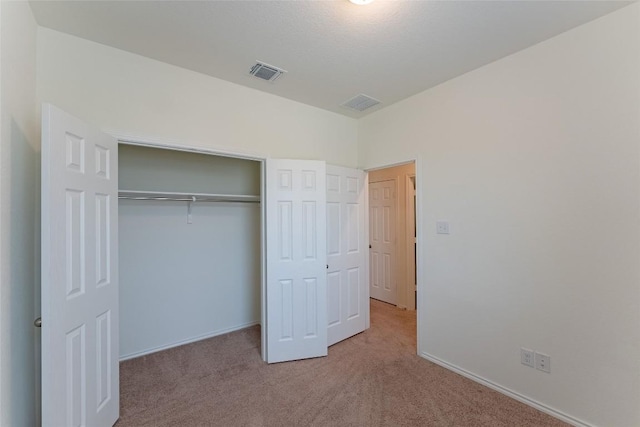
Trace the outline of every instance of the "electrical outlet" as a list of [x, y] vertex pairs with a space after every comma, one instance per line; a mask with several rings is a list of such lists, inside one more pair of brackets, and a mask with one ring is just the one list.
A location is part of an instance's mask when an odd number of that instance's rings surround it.
[[535, 366], [537, 370], [543, 371], [547, 373], [550, 373], [550, 356], [540, 353], [536, 352], [535, 355]]
[[449, 223], [446, 221], [437, 221], [436, 224], [437, 234], [449, 234]]
[[521, 362], [522, 364], [533, 368], [534, 366], [534, 351], [525, 348], [521, 348]]

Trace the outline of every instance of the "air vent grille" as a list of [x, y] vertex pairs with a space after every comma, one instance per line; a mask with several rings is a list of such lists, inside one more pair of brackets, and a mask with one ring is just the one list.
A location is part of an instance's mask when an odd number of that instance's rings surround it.
[[380, 103], [380, 101], [373, 98], [364, 94], [360, 94], [343, 103], [342, 106], [353, 109], [359, 111], [363, 111]]
[[260, 61], [253, 65], [250, 70], [250, 74], [256, 77], [268, 81], [273, 82], [279, 78], [282, 74], [286, 73], [286, 71], [277, 67], [272, 66]]

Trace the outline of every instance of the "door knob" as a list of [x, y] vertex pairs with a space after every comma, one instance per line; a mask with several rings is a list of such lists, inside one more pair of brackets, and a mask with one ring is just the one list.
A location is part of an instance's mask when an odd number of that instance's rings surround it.
[[38, 318], [34, 320], [34, 326], [40, 328], [42, 324], [42, 322], [41, 317], [38, 317]]

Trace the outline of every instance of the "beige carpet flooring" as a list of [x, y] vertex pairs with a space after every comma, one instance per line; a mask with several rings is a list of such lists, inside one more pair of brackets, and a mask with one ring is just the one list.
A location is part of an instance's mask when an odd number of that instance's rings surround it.
[[518, 426], [567, 426], [560, 421], [423, 359], [416, 355], [415, 312], [403, 311], [387, 304], [371, 300], [371, 328], [363, 333], [330, 347], [328, 357], [269, 365], [261, 361], [260, 353], [260, 328], [254, 327], [127, 361], [121, 364], [121, 416], [116, 426], [360, 426]]

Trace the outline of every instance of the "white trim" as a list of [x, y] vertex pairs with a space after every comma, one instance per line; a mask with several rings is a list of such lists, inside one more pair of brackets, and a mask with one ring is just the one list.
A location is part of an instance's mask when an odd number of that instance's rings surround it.
[[366, 299], [369, 303], [367, 306], [365, 322], [365, 330], [370, 329], [370, 282], [371, 278], [370, 273], [370, 251], [369, 253], [370, 237], [369, 212], [369, 191], [368, 172], [364, 170], [364, 205], [365, 209], [364, 218], [365, 222], [364, 231], [367, 248], [366, 264], [365, 268], [366, 268], [365, 274], [367, 286], [366, 287]]
[[[400, 304], [405, 298], [400, 298], [400, 286], [403, 281], [402, 287], [406, 286], [406, 280], [399, 280], [400, 277], [404, 277], [404, 273], [406, 273], [406, 257], [404, 258], [402, 267], [400, 267], [400, 258], [401, 248], [399, 244], [400, 236], [405, 233], [400, 234], [400, 230], [404, 224], [404, 218], [401, 219], [400, 215], [401, 207], [399, 199], [400, 196], [399, 191], [401, 175], [397, 175], [392, 179], [394, 182], [394, 195], [395, 219], [395, 235], [393, 264], [396, 286], [396, 306], [400, 309], [406, 310], [407, 308], [406, 304]], [[403, 288], [405, 296], [406, 298], [406, 288]], [[406, 248], [402, 248], [403, 253]]]
[[252, 160], [265, 160], [268, 156], [264, 153], [249, 151], [241, 151], [236, 148], [222, 147], [205, 147], [199, 144], [187, 145], [179, 141], [160, 138], [154, 138], [123, 134], [113, 131], [107, 131], [105, 132], [117, 139], [121, 143], [132, 145], [142, 146], [172, 150], [183, 151], [238, 158]]
[[416, 206], [416, 237], [417, 241], [416, 248], [416, 290], [417, 294], [416, 303], [416, 314], [417, 354], [420, 354], [423, 344], [422, 331], [427, 329], [422, 324], [421, 317], [424, 313], [423, 306], [421, 302], [421, 296], [425, 294], [426, 284], [424, 278], [424, 272], [422, 267], [422, 263], [418, 261], [423, 259], [425, 241], [424, 236], [426, 227], [423, 223], [422, 200], [421, 193], [423, 186], [420, 180], [423, 175], [422, 166], [422, 157], [419, 155], [414, 158], [415, 165], [414, 168], [416, 183], [416, 198], [415, 202]]
[[[414, 197], [417, 193], [412, 184], [411, 177], [416, 178], [414, 165], [414, 174], [404, 174], [405, 182], [405, 284], [405, 289], [406, 307], [410, 310], [416, 310], [415, 292], [417, 288], [417, 256], [411, 257], [409, 255], [414, 252], [414, 247], [418, 247], [415, 243], [417, 238], [417, 234], [409, 231], [413, 231], [414, 225], [417, 232], [417, 220]], [[414, 279], [414, 283], [409, 282], [410, 276]]]
[[567, 423], [577, 427], [594, 427], [593, 425], [578, 419], [556, 409], [541, 403], [524, 395], [482, 377], [425, 352], [421, 352], [420, 356], [427, 360], [474, 381], [527, 405]]
[[125, 355], [120, 357], [120, 362], [128, 360], [146, 355], [165, 350], [199, 341], [236, 331], [260, 324], [260, 321], [255, 321], [236, 326], [215, 331], [193, 337], [173, 343]]
[[[267, 340], [267, 314], [266, 291], [266, 279], [267, 275], [266, 270], [266, 202], [261, 204], [261, 254], [261, 286], [260, 290], [261, 306], [261, 354], [263, 362], [267, 362], [268, 349]], [[260, 163], [261, 173], [260, 200], [265, 200], [266, 194], [266, 161], [262, 160]]]
[[378, 170], [391, 168], [401, 166], [407, 165], [416, 162], [416, 159], [409, 159], [411, 160], [397, 162], [395, 163], [387, 164], [376, 166], [369, 168], [363, 170], [366, 172], [370, 172]]

